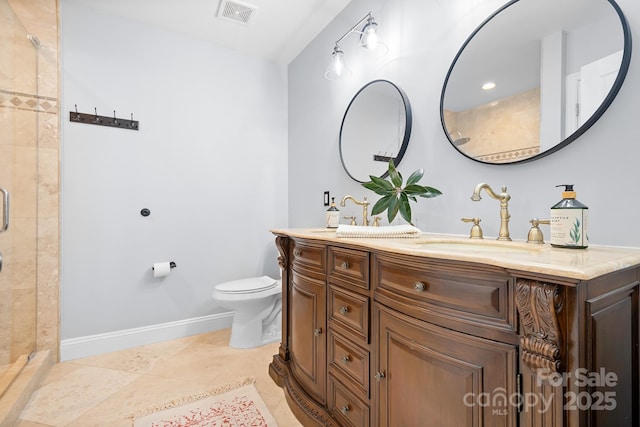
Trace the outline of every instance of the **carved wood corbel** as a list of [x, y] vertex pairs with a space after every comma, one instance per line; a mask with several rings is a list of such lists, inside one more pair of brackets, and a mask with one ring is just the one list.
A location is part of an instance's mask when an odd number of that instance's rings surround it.
[[283, 290], [282, 295], [282, 336], [279, 348], [279, 354], [283, 361], [287, 361], [290, 359], [289, 348], [289, 322], [288, 313], [290, 312], [289, 307], [289, 269], [289, 249], [290, 239], [286, 236], [276, 235], [275, 240], [276, 246], [279, 253], [278, 262], [281, 272]]
[[285, 236], [276, 236], [275, 241], [279, 253], [278, 262], [280, 268], [286, 271], [288, 267], [288, 258], [289, 238]]
[[563, 299], [559, 285], [549, 284], [527, 279], [518, 279], [516, 283], [516, 305], [518, 310], [521, 327], [520, 345], [522, 362], [533, 371], [544, 368], [552, 372], [559, 372], [563, 366], [562, 357], [563, 339], [559, 319], [563, 304]]

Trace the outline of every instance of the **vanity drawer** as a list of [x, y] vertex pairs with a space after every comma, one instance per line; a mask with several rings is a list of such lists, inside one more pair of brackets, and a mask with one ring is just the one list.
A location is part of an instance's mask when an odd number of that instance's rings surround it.
[[343, 328], [363, 341], [367, 345], [369, 341], [369, 319], [370, 315], [369, 308], [369, 298], [335, 285], [329, 285], [328, 308], [329, 322], [337, 327]]
[[328, 359], [330, 371], [338, 375], [345, 376], [356, 384], [359, 392], [364, 399], [368, 399], [369, 393], [370, 361], [369, 352], [355, 345], [339, 335], [330, 330], [328, 336]]
[[328, 382], [328, 401], [329, 411], [338, 421], [341, 426], [360, 427], [369, 427], [369, 406], [365, 403], [356, 397], [352, 391], [333, 376], [329, 375]]
[[361, 251], [334, 247], [328, 247], [328, 254], [329, 262], [328, 271], [329, 279], [341, 282], [349, 286], [353, 286], [367, 290], [369, 289], [369, 253]]
[[324, 276], [326, 269], [326, 250], [324, 245], [318, 245], [294, 239], [293, 238], [290, 251], [293, 268], [300, 272], [308, 272], [320, 274]]
[[391, 256], [384, 254], [374, 254], [372, 266], [372, 282], [375, 289], [375, 298], [386, 305], [393, 306], [418, 318], [450, 327], [461, 322], [468, 324], [467, 332], [483, 335], [483, 328], [492, 328], [513, 334], [516, 330], [516, 311], [513, 299], [513, 279], [503, 269], [487, 265], [413, 257]]

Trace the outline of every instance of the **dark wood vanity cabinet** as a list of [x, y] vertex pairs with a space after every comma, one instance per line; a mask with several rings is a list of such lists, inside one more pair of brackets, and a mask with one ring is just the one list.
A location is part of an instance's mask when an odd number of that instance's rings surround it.
[[272, 378], [284, 389], [289, 405], [303, 425], [416, 427], [431, 426], [555, 426], [639, 426], [640, 329], [638, 267], [627, 267], [586, 281], [471, 262], [397, 253], [355, 244], [293, 237], [277, 233], [276, 239], [283, 271], [283, 336], [281, 346], [269, 368]]
[[514, 281], [500, 269], [472, 264], [461, 270], [460, 265], [443, 260], [434, 260], [386, 254], [373, 254], [371, 266], [375, 300], [372, 327], [374, 334], [374, 389], [372, 403], [374, 410], [373, 424], [377, 426], [419, 426], [427, 424], [437, 426], [517, 426], [517, 409], [488, 410], [477, 404], [497, 390], [506, 396], [517, 394], [517, 339], [515, 313], [512, 297]]
[[478, 404], [478, 400], [498, 389], [505, 396], [516, 394], [517, 346], [497, 342], [460, 333], [418, 320], [376, 303], [374, 310], [374, 329], [376, 333], [376, 353], [374, 393], [372, 407], [376, 408], [374, 412], [373, 424], [377, 426], [421, 426], [425, 425], [442, 426], [517, 426], [517, 410], [511, 410], [506, 406], [499, 411], [484, 410]]
[[288, 317], [291, 321], [288, 327], [288, 348], [291, 371], [295, 378], [303, 388], [315, 401], [324, 404], [326, 393], [326, 286], [324, 271], [326, 267], [326, 247], [317, 245], [300, 243], [291, 246], [292, 266], [289, 276], [289, 304], [290, 312]]
[[290, 293], [291, 309], [291, 319], [296, 319], [290, 325], [289, 348], [292, 373], [310, 395], [319, 402], [325, 403], [326, 382], [325, 378], [326, 372], [326, 320], [325, 306], [326, 297], [325, 284], [315, 279], [303, 276], [294, 271], [291, 277], [291, 289]]

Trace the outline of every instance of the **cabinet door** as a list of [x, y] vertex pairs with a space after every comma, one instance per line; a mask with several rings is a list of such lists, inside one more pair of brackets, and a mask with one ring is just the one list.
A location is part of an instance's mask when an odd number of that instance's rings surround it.
[[589, 409], [588, 413], [590, 425], [595, 427], [614, 426], [640, 426], [640, 407], [638, 403], [640, 396], [640, 385], [639, 333], [640, 288], [637, 282], [628, 286], [620, 288], [600, 296], [587, 300], [587, 337], [589, 337], [589, 347], [587, 351], [587, 367], [582, 374], [580, 379], [576, 378], [572, 383], [581, 382], [588, 386], [581, 389], [574, 387], [571, 393], [566, 393], [571, 400], [564, 405], [572, 409]]
[[517, 372], [517, 352], [514, 346], [460, 333], [409, 317], [376, 303], [374, 310], [374, 325], [372, 329], [376, 332], [374, 345], [375, 359], [371, 382], [373, 388], [372, 425], [394, 427], [398, 426], [409, 427], [437, 426], [458, 427], [483, 426], [517, 426], [517, 407], [510, 403], [511, 398], [517, 406], [516, 380]]
[[299, 382], [310, 395], [318, 402], [325, 404], [326, 376], [326, 286], [324, 282], [298, 274], [294, 271], [292, 275], [292, 287], [290, 295], [291, 314], [290, 319], [290, 340], [291, 370]]

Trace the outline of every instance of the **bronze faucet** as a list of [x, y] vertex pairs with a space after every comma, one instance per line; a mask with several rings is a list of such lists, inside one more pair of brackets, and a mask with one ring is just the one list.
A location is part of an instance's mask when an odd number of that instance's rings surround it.
[[481, 200], [480, 192], [483, 189], [493, 198], [500, 202], [500, 218], [501, 220], [498, 240], [502, 240], [511, 241], [508, 225], [510, 217], [508, 210], [508, 203], [511, 197], [507, 192], [507, 187], [503, 186], [499, 195], [495, 193], [487, 183], [481, 183], [476, 186], [470, 200], [477, 201]]
[[364, 197], [362, 202], [358, 201], [353, 197], [350, 195], [345, 195], [342, 199], [340, 203], [341, 206], [346, 206], [346, 201], [349, 200], [353, 201], [355, 204], [360, 205], [363, 207], [363, 225], [365, 226], [369, 226], [368, 211], [369, 202], [368, 202], [366, 197]]

